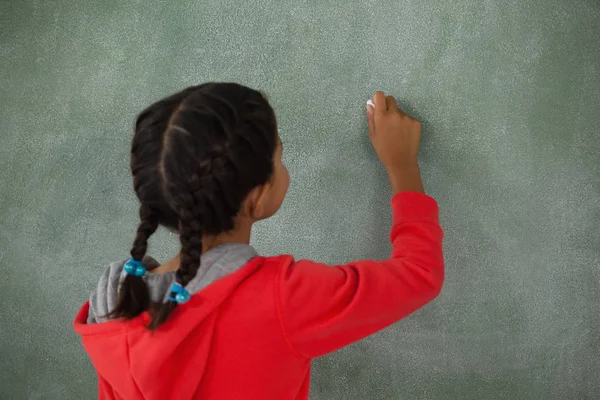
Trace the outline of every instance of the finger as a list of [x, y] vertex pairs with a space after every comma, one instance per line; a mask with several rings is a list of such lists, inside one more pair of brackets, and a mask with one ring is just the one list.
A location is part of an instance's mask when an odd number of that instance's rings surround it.
[[404, 116], [411, 118], [410, 117], [402, 108], [401, 108], [397, 106], [397, 112]]
[[374, 135], [375, 131], [374, 115], [375, 111], [374, 112], [374, 107], [370, 105], [367, 105], [367, 119], [369, 131], [369, 135], [372, 136]]
[[398, 111], [398, 107], [395, 98], [392, 96], [386, 96], [386, 101], [387, 109], [390, 111]]
[[387, 107], [386, 100], [384, 93], [380, 91], [377, 91], [374, 96], [373, 100], [375, 104], [375, 115], [379, 115], [383, 114], [387, 111]]

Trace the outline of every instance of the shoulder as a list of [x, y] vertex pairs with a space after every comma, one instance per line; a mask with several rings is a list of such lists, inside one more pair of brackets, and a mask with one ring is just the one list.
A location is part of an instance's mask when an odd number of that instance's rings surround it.
[[285, 254], [283, 255], [272, 256], [266, 257], [260, 257], [261, 261], [261, 269], [271, 272], [276, 272], [280, 270], [285, 269], [294, 264], [295, 260], [293, 256]]
[[305, 259], [296, 260], [292, 255], [279, 255], [271, 257], [263, 257], [260, 270], [262, 274], [269, 275], [269, 279], [274, 279], [280, 285], [299, 280], [310, 280], [317, 279], [324, 276], [323, 274], [339, 273], [337, 269], [325, 264]]
[[281, 276], [286, 274], [286, 270], [290, 268], [295, 262], [294, 257], [290, 255], [278, 255], [274, 256], [257, 256], [250, 260], [240, 271], [239, 275], [248, 277], [253, 276], [252, 280], [256, 279], [263, 282], [267, 280], [272, 281], [279, 279]]

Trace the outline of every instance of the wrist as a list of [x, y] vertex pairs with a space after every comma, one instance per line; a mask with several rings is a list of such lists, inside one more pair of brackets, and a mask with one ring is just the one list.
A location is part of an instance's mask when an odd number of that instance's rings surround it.
[[403, 173], [403, 171], [409, 171], [419, 169], [418, 163], [416, 159], [412, 160], [405, 160], [397, 162], [391, 163], [385, 166], [388, 176], [391, 178], [396, 175]]
[[417, 161], [410, 163], [397, 164], [388, 168], [386, 166], [393, 194], [409, 191], [414, 192], [424, 193], [424, 191], [419, 168]]

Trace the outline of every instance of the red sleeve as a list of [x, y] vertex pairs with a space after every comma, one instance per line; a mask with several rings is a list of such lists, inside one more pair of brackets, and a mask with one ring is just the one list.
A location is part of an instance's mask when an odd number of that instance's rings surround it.
[[439, 225], [437, 202], [432, 198], [420, 193], [404, 192], [398, 194], [392, 199], [393, 221], [390, 237], [393, 249], [389, 259], [382, 261], [357, 261], [346, 265], [332, 266], [304, 260], [289, 264], [281, 270], [276, 286], [278, 293], [279, 315], [283, 331], [291, 347], [302, 357], [314, 358], [336, 350], [376, 332], [407, 316], [435, 298], [440, 292], [443, 280], [442, 230]]

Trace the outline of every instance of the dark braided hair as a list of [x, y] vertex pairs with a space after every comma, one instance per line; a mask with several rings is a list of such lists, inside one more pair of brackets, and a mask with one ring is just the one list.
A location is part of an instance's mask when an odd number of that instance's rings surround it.
[[[203, 235], [214, 235], [233, 230], [242, 203], [253, 188], [267, 183], [273, 172], [273, 159], [278, 139], [274, 113], [266, 99], [260, 92], [235, 83], [209, 83], [188, 88], [155, 103], [142, 112], [137, 118], [131, 153], [131, 164], [135, 191], [140, 201], [140, 223], [131, 253], [132, 259], [142, 260], [146, 253], [148, 239], [160, 225], [179, 232], [181, 243], [180, 266], [176, 273], [176, 281], [184, 287], [195, 277], [200, 265]], [[155, 329], [166, 320], [178, 304], [172, 301], [152, 305], [146, 284], [143, 278], [128, 275], [121, 286], [118, 304], [111, 317], [133, 318], [146, 310], [152, 311], [152, 320], [148, 328]]]

